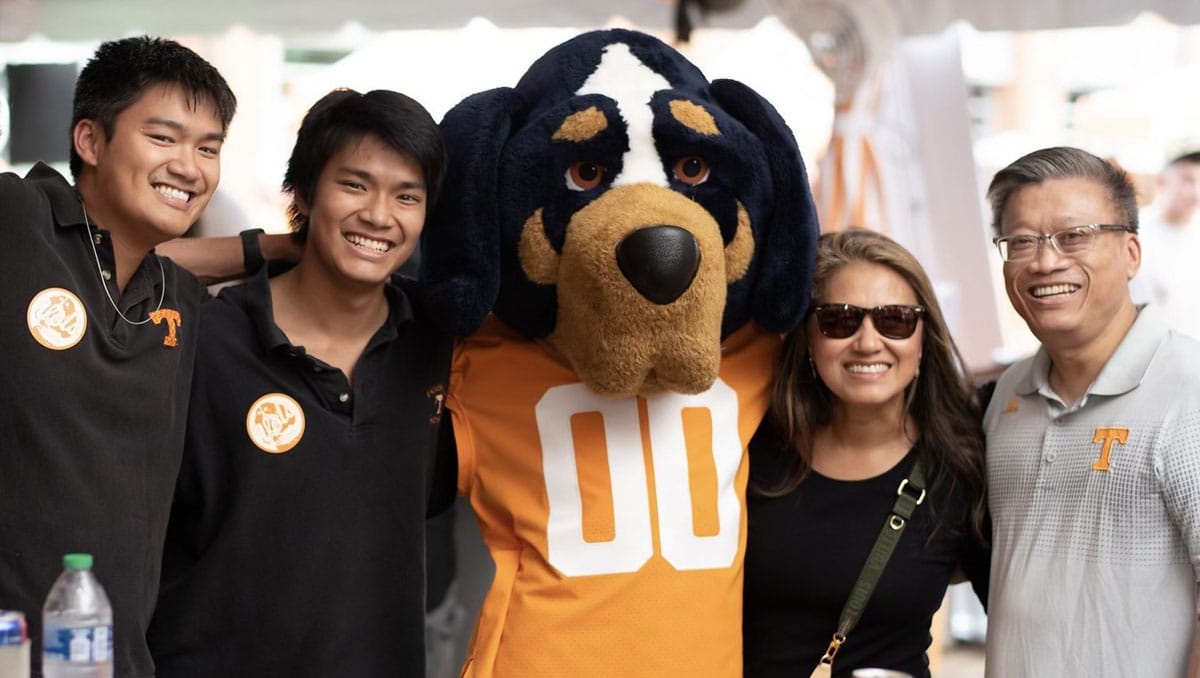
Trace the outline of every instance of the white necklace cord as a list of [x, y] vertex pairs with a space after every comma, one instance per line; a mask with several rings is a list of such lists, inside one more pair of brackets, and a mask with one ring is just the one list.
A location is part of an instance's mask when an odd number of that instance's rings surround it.
[[85, 208], [81, 205], [87, 232], [86, 237], [92, 248], [102, 288], [118, 316], [126, 323], [132, 325], [143, 325], [150, 321], [154, 313], [161, 309], [165, 296], [165, 274], [160, 257], [155, 256], [160, 269], [161, 283], [160, 298], [154, 311], [150, 312], [146, 319], [137, 322], [129, 320], [121, 311], [109, 291], [102, 266], [96, 249], [95, 236], [92, 232], [90, 223]]

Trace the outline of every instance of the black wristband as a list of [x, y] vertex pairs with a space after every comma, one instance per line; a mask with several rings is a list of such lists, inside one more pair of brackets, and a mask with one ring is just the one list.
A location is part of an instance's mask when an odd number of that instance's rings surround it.
[[259, 235], [265, 232], [262, 228], [254, 228], [241, 231], [239, 235], [242, 243], [243, 259], [244, 270], [246, 275], [254, 275], [264, 265], [265, 261], [260, 249]]

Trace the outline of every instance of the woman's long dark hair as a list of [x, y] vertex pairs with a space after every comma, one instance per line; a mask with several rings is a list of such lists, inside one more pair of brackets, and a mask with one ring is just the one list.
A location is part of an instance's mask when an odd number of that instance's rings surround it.
[[[928, 276], [910, 252], [888, 237], [870, 230], [851, 230], [822, 235], [818, 242], [813, 288], [813, 304], [835, 301], [825, 298], [829, 282], [836, 273], [848, 264], [860, 262], [884, 266], [901, 276], [913, 290], [919, 304], [925, 307], [921, 365], [914, 385], [906, 389], [905, 409], [918, 426], [917, 447], [932, 496], [948, 497], [960, 491], [971, 507], [970, 523], [977, 537], [982, 539], [985, 504], [983, 446], [979, 406], [963, 360], [950, 335]], [[815, 373], [810, 362], [808, 333], [816, 327], [812, 317], [786, 337], [772, 393], [772, 415], [784, 440], [795, 453], [792, 471], [779, 487], [760, 488], [765, 495], [782, 495], [796, 488], [811, 470], [814, 432], [831, 423], [835, 397]]]

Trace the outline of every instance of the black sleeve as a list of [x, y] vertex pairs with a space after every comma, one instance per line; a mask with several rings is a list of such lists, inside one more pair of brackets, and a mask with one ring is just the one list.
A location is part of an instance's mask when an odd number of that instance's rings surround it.
[[444, 511], [438, 515], [429, 518], [426, 522], [426, 612], [433, 610], [442, 604], [456, 575], [455, 526], [455, 511]]
[[453, 505], [457, 494], [457, 469], [458, 465], [456, 444], [449, 411], [444, 411], [440, 425], [430, 472], [428, 498], [427, 517], [433, 517], [445, 511]]
[[750, 466], [749, 479], [747, 492], [752, 495], [763, 496], [779, 491], [797, 472], [798, 457], [784, 441], [784, 435], [779, 424], [769, 414], [760, 424], [748, 445], [748, 454]]
[[968, 533], [961, 563], [961, 567], [986, 613], [988, 603], [991, 551], [991, 524], [990, 515], [985, 515], [983, 527], [984, 539], [982, 544], [972, 531]]
[[[992, 530], [991, 518], [985, 503], [985, 512], [982, 529], [983, 533], [983, 544], [973, 534], [969, 540], [962, 564], [963, 569], [985, 611], [988, 603]], [[994, 379], [977, 386], [976, 394], [980, 407], [981, 416], [985, 414], [998, 382]]]
[[997, 384], [997, 380], [991, 380], [978, 386], [976, 390], [976, 396], [980, 406], [980, 413], [985, 414]]

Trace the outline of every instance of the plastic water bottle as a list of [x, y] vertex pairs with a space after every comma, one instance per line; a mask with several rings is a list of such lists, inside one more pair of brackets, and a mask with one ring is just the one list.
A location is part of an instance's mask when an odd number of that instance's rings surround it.
[[91, 570], [93, 559], [91, 555], [75, 553], [63, 556], [64, 570], [55, 582], [48, 595], [43, 610], [43, 674], [45, 678], [111, 678], [113, 674], [112, 645], [112, 610], [107, 596]]

